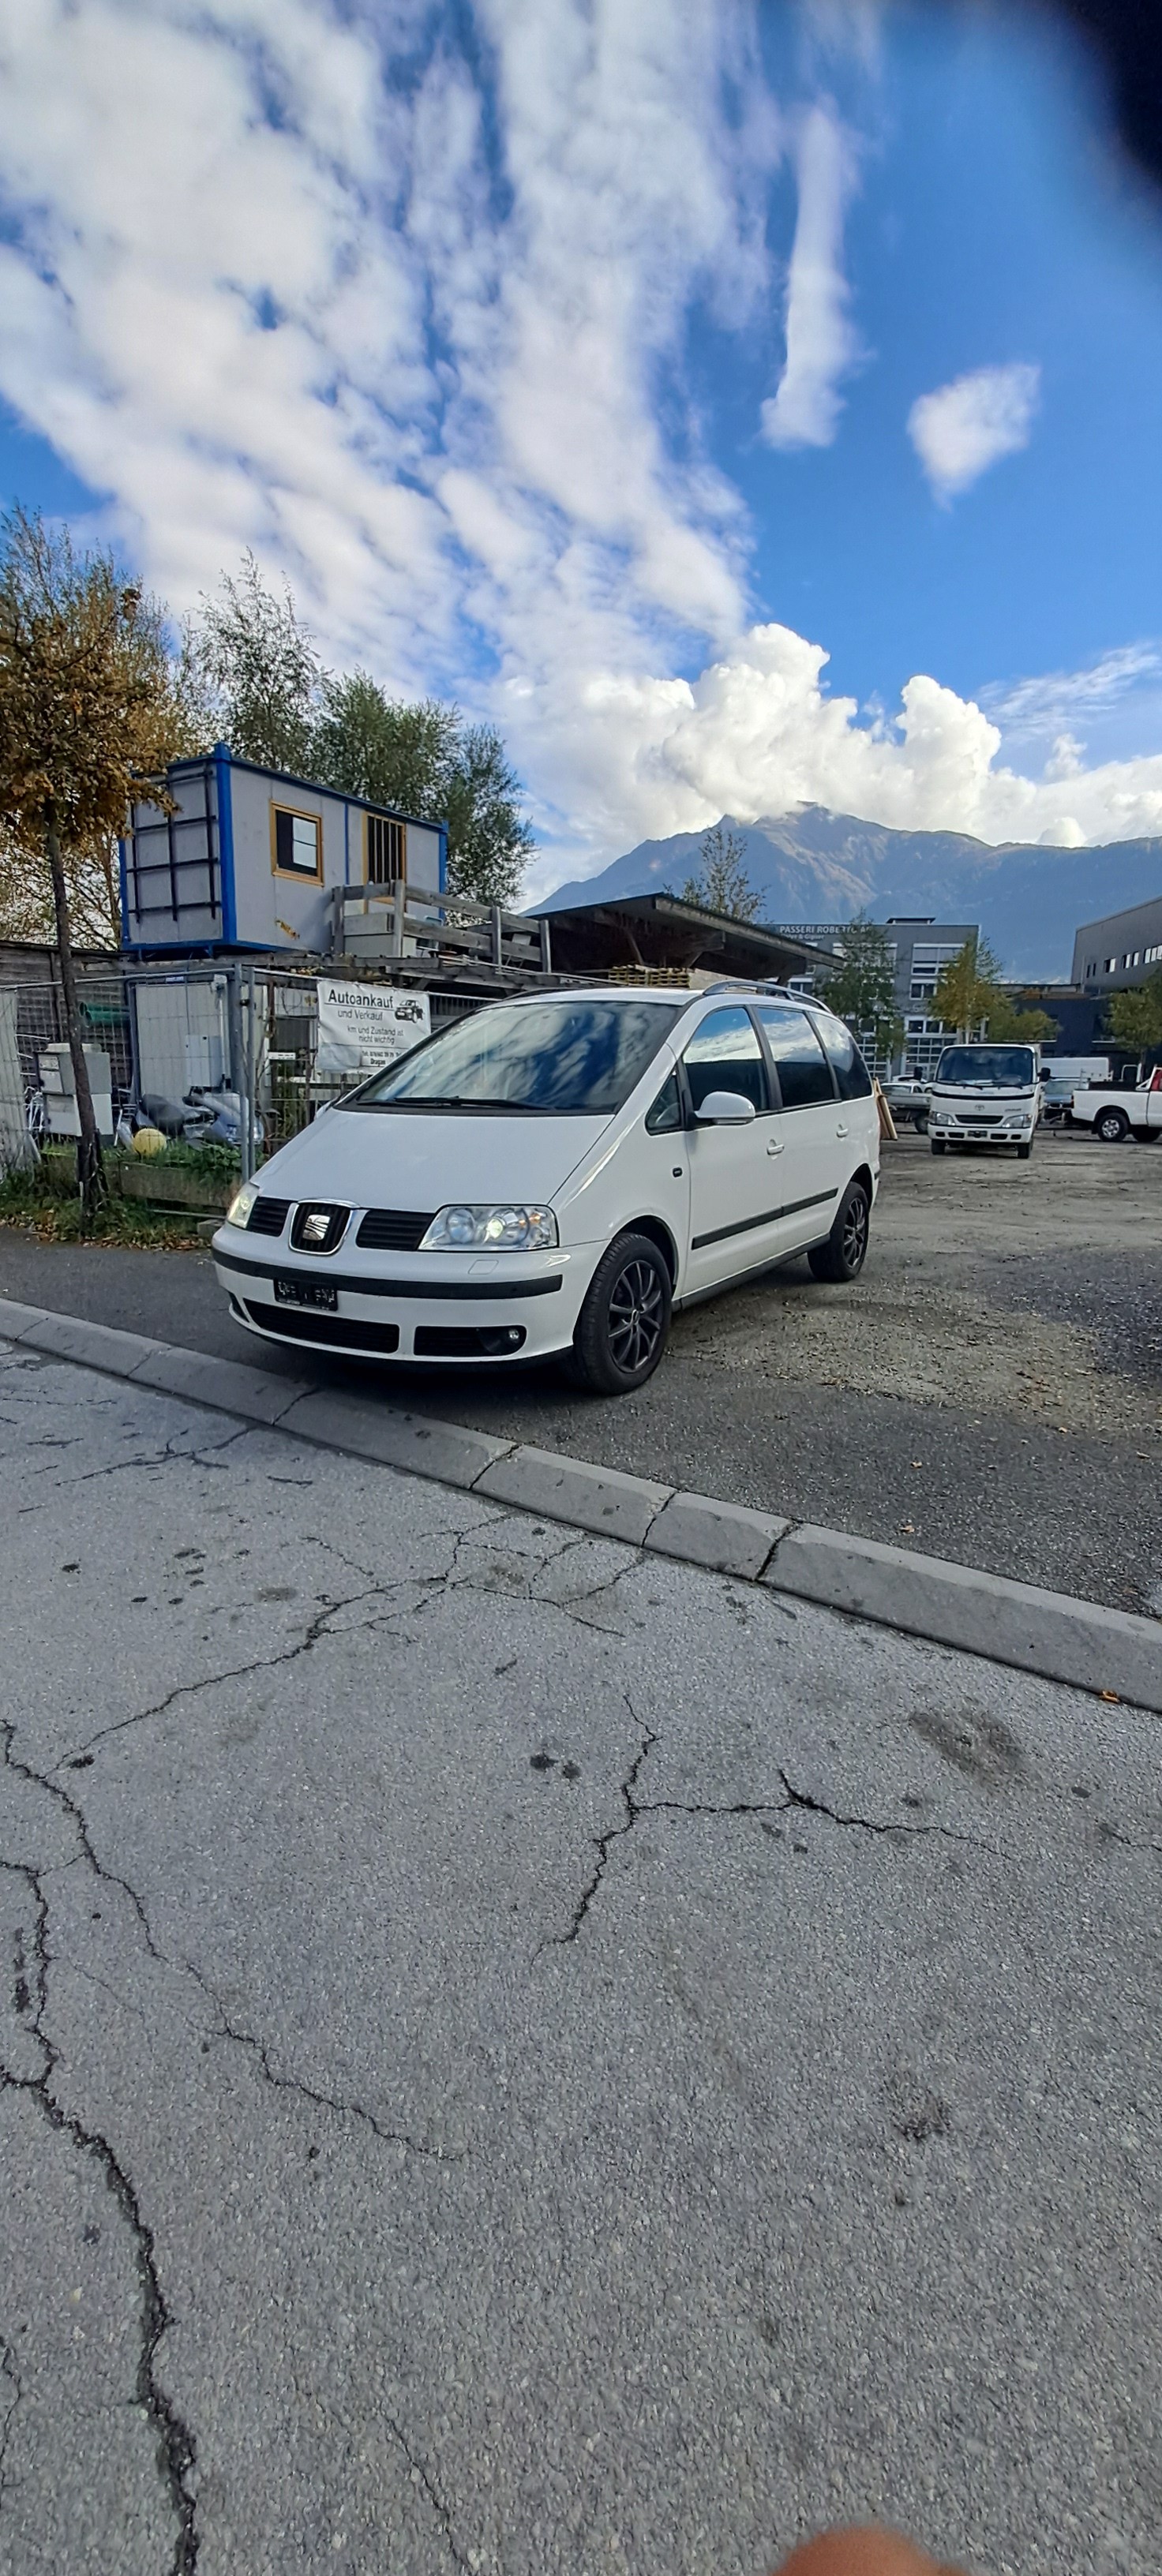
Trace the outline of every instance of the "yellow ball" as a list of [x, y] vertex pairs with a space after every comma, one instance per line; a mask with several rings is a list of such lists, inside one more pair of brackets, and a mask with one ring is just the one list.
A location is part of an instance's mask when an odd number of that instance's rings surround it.
[[133, 1149], [136, 1154], [148, 1158], [153, 1158], [164, 1152], [167, 1141], [161, 1131], [153, 1127], [144, 1127], [133, 1136]]

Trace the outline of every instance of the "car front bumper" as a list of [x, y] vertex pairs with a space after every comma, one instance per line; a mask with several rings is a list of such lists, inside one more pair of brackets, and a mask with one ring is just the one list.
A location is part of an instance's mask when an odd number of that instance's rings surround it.
[[[212, 1240], [216, 1275], [242, 1328], [287, 1347], [371, 1360], [458, 1366], [528, 1361], [570, 1348], [581, 1304], [603, 1246], [572, 1247], [549, 1254], [410, 1254], [301, 1256], [282, 1242], [260, 1245], [242, 1229], [223, 1225]], [[325, 1304], [297, 1302], [322, 1292]]]

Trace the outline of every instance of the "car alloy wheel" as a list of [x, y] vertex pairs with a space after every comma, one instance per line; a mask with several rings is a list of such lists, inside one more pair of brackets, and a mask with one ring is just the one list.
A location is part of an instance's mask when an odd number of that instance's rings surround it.
[[862, 1182], [855, 1180], [849, 1184], [838, 1209], [828, 1239], [808, 1252], [809, 1265], [815, 1279], [836, 1284], [849, 1284], [859, 1275], [867, 1252], [869, 1237], [870, 1203], [867, 1191]]
[[608, 1344], [618, 1366], [628, 1375], [637, 1375], [653, 1360], [664, 1330], [664, 1304], [662, 1284], [654, 1265], [639, 1259], [628, 1262], [610, 1291], [608, 1313]]
[[1121, 1110], [1111, 1110], [1102, 1113], [1096, 1123], [1096, 1133], [1103, 1142], [1119, 1143], [1129, 1131], [1129, 1121]]
[[671, 1273], [662, 1251], [651, 1237], [631, 1231], [612, 1242], [596, 1267], [577, 1325], [567, 1370], [576, 1382], [607, 1396], [633, 1392], [650, 1378], [663, 1353], [670, 1325], [672, 1297]]
[[854, 1276], [862, 1266], [867, 1247], [869, 1220], [868, 1202], [862, 1190], [850, 1191], [842, 1212], [841, 1243], [844, 1263], [849, 1275]]

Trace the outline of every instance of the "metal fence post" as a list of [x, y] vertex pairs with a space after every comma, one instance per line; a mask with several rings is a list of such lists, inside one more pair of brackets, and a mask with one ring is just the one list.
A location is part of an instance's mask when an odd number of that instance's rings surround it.
[[232, 964], [226, 971], [227, 999], [231, 1085], [238, 1097], [240, 1109], [239, 1134], [241, 1177], [245, 1183], [251, 1176], [253, 1157], [253, 1109], [248, 1096], [241, 1007], [241, 967]]

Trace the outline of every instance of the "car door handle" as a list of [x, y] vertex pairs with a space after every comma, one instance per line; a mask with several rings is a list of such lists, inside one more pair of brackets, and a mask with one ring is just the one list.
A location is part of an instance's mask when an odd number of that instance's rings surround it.
[[839, 1122], [836, 1127], [836, 1133], [838, 1137], [845, 1137], [849, 1132], [847, 1123]]
[[785, 1149], [785, 1139], [769, 1138], [766, 1149], [768, 1156], [774, 1156], [782, 1153]]

